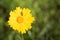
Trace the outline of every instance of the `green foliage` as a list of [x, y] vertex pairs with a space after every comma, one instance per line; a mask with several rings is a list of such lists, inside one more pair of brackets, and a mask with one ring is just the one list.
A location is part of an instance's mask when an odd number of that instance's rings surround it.
[[[60, 0], [0, 0], [0, 40], [60, 40]], [[27, 33], [23, 35], [19, 33], [16, 31], [15, 31], [9, 27], [8, 23], [7, 23], [9, 16], [9, 12], [17, 7], [18, 6], [19, 6], [23, 8], [30, 8], [32, 12], [32, 14], [35, 18], [35, 22], [31, 25], [33, 26], [31, 30], [27, 31]]]

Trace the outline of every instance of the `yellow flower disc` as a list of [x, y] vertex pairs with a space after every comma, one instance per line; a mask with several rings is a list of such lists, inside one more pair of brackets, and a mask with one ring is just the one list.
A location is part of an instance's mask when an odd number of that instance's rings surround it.
[[34, 18], [31, 14], [29, 9], [27, 8], [23, 8], [23, 9], [19, 7], [16, 7], [16, 9], [10, 12], [10, 16], [8, 22], [11, 28], [18, 31], [19, 32], [23, 33], [21, 34], [27, 33], [25, 32], [32, 28], [32, 26], [31, 25], [35, 19]]
[[17, 21], [18, 23], [22, 23], [24, 19], [22, 18], [24, 17], [17, 17]]

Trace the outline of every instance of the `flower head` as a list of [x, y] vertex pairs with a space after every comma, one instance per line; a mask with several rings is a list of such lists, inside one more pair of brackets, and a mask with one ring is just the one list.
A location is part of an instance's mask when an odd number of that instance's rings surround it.
[[30, 12], [32, 12], [27, 8], [23, 8], [23, 9], [19, 7], [16, 7], [16, 9], [10, 12], [10, 16], [8, 22], [11, 28], [18, 31], [19, 32], [23, 33], [22, 34], [27, 32], [25, 31], [27, 31], [33, 27], [31, 25], [35, 19], [34, 18], [31, 14]]

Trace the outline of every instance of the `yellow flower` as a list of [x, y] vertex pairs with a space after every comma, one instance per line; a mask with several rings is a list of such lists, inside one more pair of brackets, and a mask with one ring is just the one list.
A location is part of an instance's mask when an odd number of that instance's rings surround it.
[[32, 12], [27, 8], [23, 8], [23, 9], [19, 7], [16, 7], [16, 9], [10, 12], [10, 16], [8, 22], [11, 28], [18, 31], [19, 32], [23, 33], [21, 34], [27, 33], [25, 32], [32, 28], [32, 26], [31, 25], [35, 19], [34, 18], [31, 14], [30, 12]]

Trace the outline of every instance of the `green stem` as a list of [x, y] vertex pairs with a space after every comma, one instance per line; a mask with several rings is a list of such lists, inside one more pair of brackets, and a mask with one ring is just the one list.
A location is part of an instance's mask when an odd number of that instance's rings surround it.
[[22, 33], [22, 40], [24, 40], [24, 37]]

